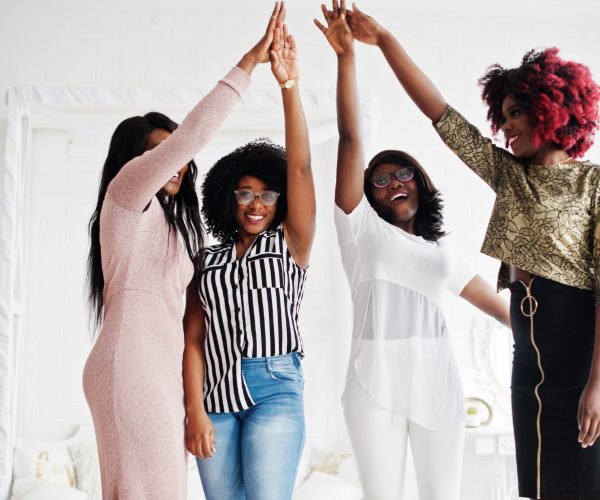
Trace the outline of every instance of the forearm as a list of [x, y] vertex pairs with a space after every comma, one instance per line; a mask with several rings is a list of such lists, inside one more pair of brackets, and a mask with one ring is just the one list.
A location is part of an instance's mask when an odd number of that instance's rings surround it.
[[595, 334], [594, 347], [592, 359], [592, 363], [589, 377], [588, 384], [600, 385], [600, 305], [596, 305], [595, 314]]
[[198, 345], [186, 345], [183, 356], [183, 376], [185, 397], [186, 415], [200, 414], [205, 412], [204, 398], [205, 361], [202, 347]]
[[251, 51], [243, 55], [241, 60], [237, 63], [237, 67], [243, 70], [246, 74], [250, 76], [259, 63], [259, 62], [255, 55]]
[[400, 83], [409, 96], [421, 111], [435, 124], [440, 119], [446, 107], [446, 102], [436, 87], [419, 67], [414, 62], [393, 35], [387, 31], [383, 31], [378, 38], [377, 44], [381, 50]]
[[308, 129], [300, 96], [298, 85], [290, 89], [282, 89], [282, 96], [284, 113], [285, 131], [285, 140], [288, 165], [288, 174], [305, 173], [310, 172], [310, 151]]
[[109, 191], [114, 200], [129, 210], [142, 212], [155, 195], [181, 167], [189, 163], [214, 135], [237, 104], [250, 83], [250, 79], [246, 73], [234, 67], [188, 114], [177, 129], [169, 137], [154, 148], [131, 160], [122, 168], [109, 187]]
[[338, 55], [338, 71], [336, 101], [338, 128], [340, 141], [361, 142], [360, 129], [359, 100], [357, 85], [356, 70], [356, 62], [354, 53]]
[[360, 127], [359, 100], [357, 86], [355, 53], [349, 53], [338, 56], [338, 70], [337, 93], [336, 98], [339, 136], [337, 170], [336, 175], [335, 202], [344, 212], [349, 213], [358, 205], [363, 194], [363, 181], [364, 157], [363, 144]]

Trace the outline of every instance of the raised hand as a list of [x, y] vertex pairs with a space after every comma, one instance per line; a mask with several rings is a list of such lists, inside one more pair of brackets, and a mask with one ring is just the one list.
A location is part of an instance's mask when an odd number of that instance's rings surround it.
[[250, 50], [250, 54], [252, 54], [258, 63], [265, 63], [269, 61], [269, 51], [273, 42], [275, 27], [280, 23], [284, 22], [286, 11], [285, 3], [277, 1], [275, 5], [273, 12], [270, 18], [265, 32], [257, 44]]
[[278, 23], [283, 23], [286, 11], [284, 1], [277, 1], [264, 34], [256, 45], [242, 57], [237, 66], [243, 70], [248, 74], [251, 74], [257, 65], [261, 63], [265, 63], [269, 61], [269, 55], [274, 36], [275, 29]]
[[296, 44], [292, 35], [288, 33], [287, 25], [280, 21], [278, 21], [274, 31], [274, 35], [270, 53], [271, 67], [274, 77], [279, 83], [283, 83], [289, 80], [297, 81], [299, 76], [297, 58]]
[[385, 31], [374, 19], [358, 9], [356, 3], [353, 3], [353, 10], [348, 12], [348, 20], [354, 39], [366, 44], [377, 45], [381, 34]]
[[337, 55], [352, 53], [354, 49], [353, 42], [353, 35], [350, 27], [346, 19], [346, 13], [345, 0], [341, 0], [340, 6], [337, 0], [332, 0], [332, 11], [328, 11], [324, 3], [321, 6], [324, 18], [327, 23], [327, 28], [315, 18], [314, 23], [322, 32], [325, 36]]

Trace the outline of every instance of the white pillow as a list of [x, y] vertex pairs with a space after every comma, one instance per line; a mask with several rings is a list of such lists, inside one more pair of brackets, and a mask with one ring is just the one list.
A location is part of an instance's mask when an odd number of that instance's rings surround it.
[[70, 487], [64, 484], [55, 483], [47, 480], [38, 479], [31, 477], [15, 479], [12, 492], [11, 500], [83, 500], [87, 499], [87, 495], [79, 490]]
[[66, 441], [38, 441], [21, 438], [17, 440], [14, 452], [13, 463], [13, 477], [17, 479], [25, 477], [39, 479], [47, 479], [55, 483], [59, 483], [69, 486], [76, 486], [75, 472], [70, 455], [68, 451]]
[[360, 481], [358, 469], [356, 461], [354, 456], [349, 456], [340, 463], [338, 467], [337, 472], [338, 477], [342, 478], [357, 485], [360, 485]]
[[77, 488], [88, 495], [88, 500], [102, 500], [102, 493], [99, 462], [96, 441], [87, 441], [79, 442], [75, 441], [69, 445], [68, 449], [70, 453], [74, 466], [77, 484]]
[[299, 462], [295, 483], [294, 487], [296, 488], [307, 478], [310, 473], [309, 463], [312, 447], [308, 441], [306, 441]]
[[315, 471], [303, 482], [295, 492], [293, 496], [293, 500], [330, 500], [334, 499], [353, 500], [362, 500], [363, 497], [361, 488], [354, 484], [336, 476], [317, 471]]

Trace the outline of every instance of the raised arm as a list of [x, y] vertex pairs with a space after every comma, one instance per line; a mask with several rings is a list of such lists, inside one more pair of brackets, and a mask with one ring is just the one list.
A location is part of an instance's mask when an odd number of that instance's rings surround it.
[[205, 409], [204, 398], [205, 363], [204, 346], [205, 331], [204, 316], [204, 311], [198, 296], [197, 282], [194, 278], [187, 289], [186, 307], [183, 322], [184, 334], [183, 374], [186, 414], [186, 430], [185, 435], [186, 447], [190, 453], [201, 458], [208, 458], [216, 451], [214, 429]]
[[378, 46], [401, 84], [409, 96], [419, 108], [433, 123], [437, 123], [441, 117], [446, 107], [446, 103], [439, 91], [421, 69], [417, 66], [394, 36], [380, 25], [371, 17], [358, 9], [357, 5], [353, 2], [353, 10], [348, 12], [348, 18], [352, 33], [355, 39], [364, 43]]
[[249, 76], [258, 63], [267, 61], [269, 48], [272, 42], [273, 32], [281, 10], [281, 3], [277, 1], [265, 32], [261, 39], [217, 85], [214, 89], [201, 100], [184, 119], [179, 127], [166, 139], [154, 148], [128, 162], [109, 185], [108, 192], [115, 201], [127, 209], [136, 212], [142, 212], [151, 200], [177, 171], [192, 160], [195, 155], [206, 145], [223, 123], [238, 102], [250, 83]]
[[327, 28], [315, 18], [314, 22], [323, 33], [337, 55], [337, 66], [338, 70], [336, 99], [339, 137], [335, 195], [335, 204], [347, 214], [352, 212], [359, 203], [363, 195], [363, 173], [365, 164], [362, 138], [360, 128], [359, 103], [356, 78], [356, 65], [353, 38], [351, 30], [346, 18], [347, 13], [344, 0], [340, 4], [335, 0], [332, 4], [332, 10], [328, 11], [325, 5], [321, 5]]
[[309, 257], [315, 233], [316, 204], [310, 154], [308, 131], [298, 86], [298, 69], [296, 44], [293, 36], [288, 33], [287, 27], [280, 19], [276, 28], [271, 53], [271, 66], [274, 77], [281, 86], [285, 125], [285, 141], [287, 156], [287, 196], [288, 212], [283, 224], [287, 243], [296, 263], [301, 267], [306, 268], [309, 262]]

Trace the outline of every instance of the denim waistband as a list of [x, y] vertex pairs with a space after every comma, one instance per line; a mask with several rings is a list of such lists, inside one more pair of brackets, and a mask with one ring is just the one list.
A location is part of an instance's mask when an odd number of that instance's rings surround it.
[[280, 363], [284, 363], [288, 362], [297, 365], [299, 365], [301, 358], [299, 353], [295, 352], [292, 352], [287, 354], [275, 356], [263, 357], [254, 357], [250, 358], [246, 357], [242, 358], [242, 367], [260, 367], [264, 366], [269, 367], [273, 364]]

